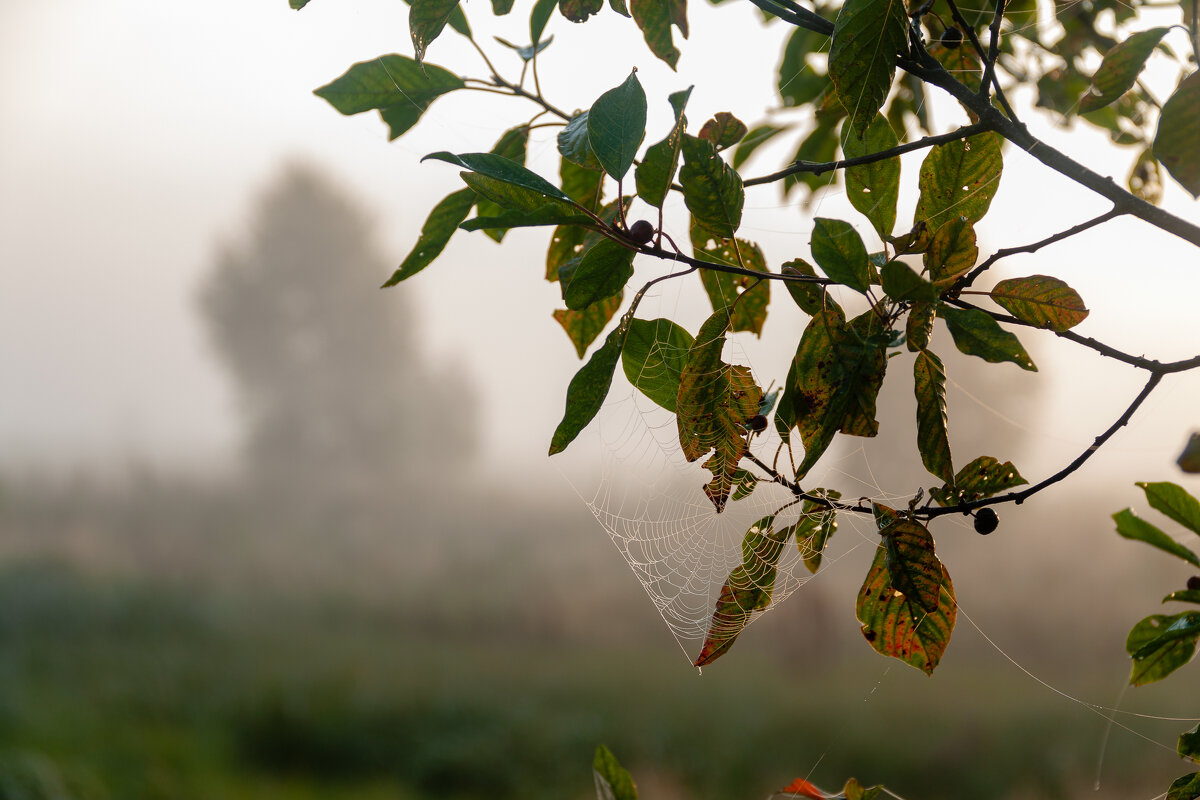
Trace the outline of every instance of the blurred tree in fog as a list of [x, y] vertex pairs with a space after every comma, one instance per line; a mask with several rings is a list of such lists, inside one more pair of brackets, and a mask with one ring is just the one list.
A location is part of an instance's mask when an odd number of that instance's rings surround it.
[[461, 377], [433, 367], [419, 354], [409, 298], [376, 290], [392, 267], [377, 250], [370, 225], [362, 210], [313, 167], [289, 165], [262, 196], [244, 241], [223, 247], [199, 298], [218, 354], [233, 375], [245, 429], [245, 465], [250, 488], [290, 502], [349, 504], [375, 501], [408, 493], [411, 481], [463, 466], [475, 441], [474, 403]]

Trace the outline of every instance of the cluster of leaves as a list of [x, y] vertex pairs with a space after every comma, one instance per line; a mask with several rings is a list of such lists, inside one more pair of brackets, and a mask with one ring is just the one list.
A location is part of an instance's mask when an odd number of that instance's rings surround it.
[[[1169, 615], [1157, 614], [1147, 616], [1132, 627], [1126, 641], [1126, 649], [1132, 661], [1130, 684], [1134, 686], [1146, 685], [1163, 679], [1193, 659], [1200, 639], [1200, 611], [1191, 610]], [[1137, 484], [1143, 491], [1150, 506], [1194, 534], [1200, 534], [1200, 501], [1176, 484], [1168, 482], [1141, 482]], [[1129, 507], [1113, 515], [1118, 534], [1126, 538], [1147, 543], [1200, 569], [1200, 557], [1191, 549], [1178, 542], [1154, 524], [1141, 518]], [[1167, 793], [1168, 800], [1192, 800], [1200, 796], [1200, 773], [1194, 772], [1176, 779]], [[1200, 763], [1200, 724], [1178, 738], [1177, 750], [1179, 757]], [[1200, 575], [1188, 579], [1186, 588], [1171, 592], [1161, 602], [1178, 602], [1200, 605]]]

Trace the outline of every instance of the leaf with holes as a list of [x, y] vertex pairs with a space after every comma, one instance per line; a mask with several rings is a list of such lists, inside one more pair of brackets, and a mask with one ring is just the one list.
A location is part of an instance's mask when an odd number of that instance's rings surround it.
[[898, 56], [908, 50], [908, 13], [903, 0], [846, 0], [836, 18], [829, 58], [829, 75], [833, 82], [840, 102], [850, 116], [854, 129], [864, 132], [882, 105], [891, 88]]
[[[881, 239], [887, 240], [895, 226], [901, 166], [899, 156], [868, 164], [847, 168], [845, 174], [847, 196], [853, 206], [869, 220]], [[842, 126], [841, 144], [846, 158], [857, 158], [885, 151], [898, 146], [898, 140], [890, 125], [882, 115], [876, 114], [865, 131], [853, 130], [851, 125]]]
[[1035, 275], [1030, 277], [1001, 280], [990, 292], [991, 299], [1011, 313], [1016, 318], [1041, 328], [1057, 331], [1068, 330], [1083, 321], [1089, 313], [1078, 293], [1063, 281], [1049, 276]]
[[419, 64], [408, 57], [393, 54], [354, 64], [341, 76], [330, 83], [315, 90], [314, 94], [328, 102], [342, 115], [351, 115], [377, 109], [389, 127], [389, 139], [396, 139], [416, 124], [432, 102], [443, 94], [464, 88], [465, 84], [461, 78], [442, 68], [431, 64]]
[[1142, 488], [1152, 508], [1164, 514], [1176, 522], [1186, 527], [1194, 533], [1200, 534], [1200, 502], [1180, 486], [1170, 482], [1137, 482], [1136, 485]]
[[948, 430], [945, 369], [939, 357], [927, 350], [920, 350], [914, 364], [914, 387], [917, 404], [917, 443], [922, 462], [928, 471], [948, 484], [953, 485], [954, 477]]
[[608, 175], [620, 181], [632, 165], [645, 133], [647, 110], [646, 96], [634, 70], [621, 85], [602, 94], [593, 104], [588, 113], [586, 125], [589, 143], [596, 159]]
[[[837, 528], [836, 510], [812, 500], [804, 500], [800, 518], [791, 528], [791, 533], [807, 569], [814, 574], [819, 570], [825, 548]], [[820, 489], [813, 489], [808, 494], [824, 497], [832, 501], [840, 500], [841, 495], [839, 491]]]
[[598, 800], [639, 800], [635, 783], [629, 772], [623, 768], [608, 748], [603, 745], [598, 745], [593, 762], [593, 776]]
[[937, 610], [941, 588], [942, 566], [935, 553], [934, 541], [928, 530], [918, 522], [905, 518], [899, 518], [889, 524], [880, 531], [891, 585], [908, 597], [911, 602], [924, 611], [931, 613]]
[[931, 232], [935, 232], [952, 219], [960, 217], [973, 224], [985, 215], [998, 188], [1003, 166], [1001, 151], [1002, 138], [998, 134], [986, 132], [965, 139], [932, 147], [923, 162], [919, 175], [920, 196], [913, 220], [926, 222]]
[[668, 319], [641, 320], [632, 318], [622, 357], [622, 362], [625, 374], [630, 383], [657, 404], [675, 414], [681, 376], [694, 340], [685, 329]]
[[633, 19], [639, 28], [650, 51], [674, 70], [681, 52], [675, 47], [671, 28], [675, 25], [683, 38], [687, 38], [689, 33], [686, 12], [686, 0], [631, 0], [630, 7]]
[[931, 495], [935, 501], [944, 506], [970, 502], [991, 497], [999, 493], [1028, 483], [1019, 473], [1012, 462], [1000, 462], [991, 456], [980, 456], [958, 471], [952, 485], [931, 489]]
[[710, 664], [727, 652], [745, 627], [754, 612], [766, 609], [770, 604], [777, 575], [778, 562], [790, 528], [774, 531], [774, 515], [757, 520], [747, 531], [742, 542], [743, 562], [731, 571], [721, 590], [704, 644], [694, 664], [699, 667]]
[[590, 345], [603, 330], [619, 308], [623, 297], [623, 292], [600, 301], [580, 310], [558, 309], [553, 312], [553, 317], [565, 331], [576, 350], [578, 358], [582, 359]]
[[721, 158], [712, 142], [685, 134], [682, 141], [683, 166], [679, 172], [685, 203], [695, 220], [714, 236], [725, 239], [732, 238], [740, 224], [744, 202], [744, 190], [741, 177]]
[[[731, 332], [748, 331], [760, 336], [766, 319], [770, 295], [770, 281], [753, 277], [710, 269], [701, 269], [700, 277], [714, 310], [727, 307], [731, 309]], [[698, 260], [710, 263], [745, 268], [765, 275], [769, 273], [763, 252], [757, 244], [739, 239], [714, 241], [693, 219], [691, 233], [694, 255]]]
[[1036, 366], [1015, 335], [1005, 330], [987, 313], [978, 309], [959, 309], [946, 305], [940, 305], [938, 315], [944, 318], [957, 348], [965, 354], [976, 356], [992, 363], [1011, 362], [1028, 371], [1037, 371]]
[[1118, 534], [1127, 539], [1144, 542], [1165, 552], [1169, 553], [1194, 565], [1200, 567], [1200, 558], [1190, 549], [1176, 541], [1156, 526], [1137, 516], [1132, 509], [1127, 508], [1112, 515]]
[[635, 178], [638, 196], [647, 203], [661, 209], [674, 178], [679, 161], [686, 124], [684, 110], [693, 88], [689, 86], [687, 90], [671, 94], [668, 99], [673, 108], [675, 122], [670, 132], [665, 139], [647, 148], [645, 155], [635, 171]]
[[409, 26], [417, 63], [423, 61], [427, 46], [438, 37], [453, 13], [459, 10], [459, 0], [411, 0], [411, 7], [409, 17]]
[[1088, 113], [1109, 105], [1134, 86], [1149, 57], [1170, 28], [1158, 27], [1136, 33], [1111, 48], [1105, 55], [1101, 64], [1092, 79], [1092, 85], [1080, 101], [1078, 107], [1079, 113]]
[[469, 214], [476, 200], [476, 193], [468, 188], [451, 194], [434, 206], [424, 224], [416, 244], [392, 276], [383, 284], [383, 288], [394, 286], [418, 273], [434, 261], [443, 250], [457, 228]]
[[862, 625], [862, 635], [878, 653], [897, 659], [931, 675], [940, 661], [949, 643], [956, 619], [956, 607], [952, 582], [944, 566], [939, 563], [940, 569], [938, 601], [935, 610], [927, 612], [893, 584], [886, 547], [880, 546], [856, 600], [856, 616]]
[[731, 497], [732, 501], [736, 502], [750, 496], [759, 483], [758, 477], [744, 469], [739, 469], [735, 471], [733, 481], [733, 489]]
[[757, 414], [762, 393], [747, 367], [727, 364], [720, 360], [731, 318], [727, 308], [715, 312], [702, 326], [689, 352], [681, 377], [676, 410], [679, 441], [686, 459], [691, 462], [711, 452], [703, 466], [714, 475], [704, 490], [718, 512], [722, 511], [731, 490], [733, 475], [747, 450], [746, 423]]
[[1200, 612], [1188, 611], [1174, 615], [1152, 615], [1143, 619], [1131, 629], [1126, 642], [1126, 650], [1133, 662], [1130, 679], [1130, 685], [1142, 686], [1162, 679], [1187, 663], [1193, 658], [1200, 635]]
[[865, 246], [856, 230], [846, 221], [816, 217], [810, 245], [814, 259], [828, 277], [857, 291], [865, 293], [870, 285], [870, 267]]
[[748, 129], [746, 125], [729, 112], [718, 112], [714, 117], [705, 122], [699, 133], [699, 137], [712, 141], [718, 150], [726, 149], [735, 145], [747, 134]]

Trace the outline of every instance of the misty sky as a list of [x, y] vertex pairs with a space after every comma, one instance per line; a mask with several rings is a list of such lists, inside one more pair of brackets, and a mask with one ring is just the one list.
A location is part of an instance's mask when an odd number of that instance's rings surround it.
[[[400, 2], [315, 0], [299, 14], [282, 1], [211, 0], [200, 6], [160, 0], [0, 2], [0, 96], [5, 112], [0, 134], [0, 464], [6, 467], [100, 465], [133, 458], [197, 467], [228, 462], [238, 439], [231, 393], [195, 312], [195, 292], [220, 242], [240, 239], [259, 192], [288, 160], [304, 159], [322, 168], [372, 209], [387, 258], [397, 264], [411, 245], [431, 204], [462, 185], [451, 167], [417, 160], [427, 152], [487, 150], [502, 129], [529, 118], [531, 107], [474, 93], [440, 99], [418, 129], [390, 145], [375, 115], [344, 119], [311, 93], [354, 63], [388, 52], [410, 53], [405, 6]], [[485, 456], [493, 463], [542, 465], [569, 378], [580, 363], [550, 314], [559, 290], [541, 280], [546, 233], [519, 230], [500, 249], [480, 235], [460, 234], [441, 261], [400, 289], [418, 297], [423, 346], [430, 357], [459, 362], [484, 401]], [[735, 56], [729, 46], [758, 33], [758, 19], [731, 4], [717, 9], [697, 5], [678, 76], [647, 54], [635, 26], [607, 12], [583, 29], [556, 17], [548, 30], [557, 38], [543, 60], [543, 89], [564, 108], [584, 107], [636, 66], [650, 96], [650, 140], [666, 132], [666, 93], [697, 83], [688, 113], [695, 126], [716, 111], [730, 110], [752, 125], [772, 102], [776, 50], [762, 46]], [[1094, 311], [1080, 331], [1130, 351], [1172, 360], [1200, 352], [1193, 305], [1199, 287], [1196, 252], [1137, 222], [1118, 222], [1080, 244], [1007, 260], [996, 277], [1052, 272], [1076, 286]], [[1014, 432], [1044, 444], [1036, 464], [1054, 468], [1098, 433], [1135, 394], [1142, 376], [1035, 336], [1028, 342], [1052, 387], [1049, 416], [1025, 421]], [[1028, 242], [1101, 212], [1106, 205], [1039, 171], [1009, 149], [1002, 186], [981, 234], [981, 252]], [[1197, 378], [1173, 378], [1104, 457], [1111, 468], [1145, 467], [1139, 479], [1165, 474], [1196, 419]], [[842, 197], [831, 195], [803, 214], [767, 187], [749, 196], [743, 236], [761, 241], [772, 264], [806, 254], [811, 215], [839, 216], [868, 231]], [[763, 341], [738, 342], [746, 357], [765, 372], [782, 374], [803, 321], [780, 291]], [[1133, 154], [1111, 152], [1090, 132], [1064, 132], [1035, 119], [1032, 128], [1121, 180]], [[692, 286], [649, 297], [640, 316], [679, 314], [693, 330], [705, 315], [698, 290]], [[428, 59], [457, 71], [484, 74], [463, 42], [449, 33], [431, 47]], [[552, 128], [531, 144], [531, 166], [547, 175], [557, 169]], [[1166, 202], [1177, 214], [1200, 219], [1200, 206], [1169, 181]], [[526, 2], [495, 31], [525, 41]], [[487, 40], [491, 15], [476, 1], [466, 7], [481, 41]], [[788, 155], [768, 149], [746, 172], [766, 172]], [[686, 240], [684, 218], [675, 208], [667, 227]], [[497, 47], [498, 66], [515, 74], [520, 64]], [[939, 102], [934, 118], [957, 121], [956, 112]], [[907, 160], [905, 186], [914, 186], [918, 160]], [[912, 215], [902, 192], [900, 225]], [[782, 26], [767, 35], [780, 42]]]

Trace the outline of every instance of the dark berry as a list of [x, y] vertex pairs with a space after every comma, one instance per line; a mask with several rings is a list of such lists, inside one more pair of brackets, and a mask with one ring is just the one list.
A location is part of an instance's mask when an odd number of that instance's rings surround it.
[[1196, 591], [1200, 590], [1200, 576], [1191, 576], [1187, 581], [1187, 589], [1191, 591]]
[[995, 511], [990, 508], [982, 508], [976, 514], [974, 520], [974, 528], [976, 532], [982, 535], [986, 535], [991, 533], [997, 529], [998, 525], [998, 517]]
[[761, 432], [767, 428], [767, 419], [764, 415], [760, 414], [749, 419], [746, 426], [755, 432]]
[[627, 232], [627, 238], [639, 245], [648, 243], [654, 235], [655, 230], [652, 224], [645, 220], [638, 220], [631, 225]]
[[948, 49], [957, 49], [963, 42], [964, 36], [961, 30], [956, 27], [951, 27], [944, 30], [940, 38], [940, 43]]

